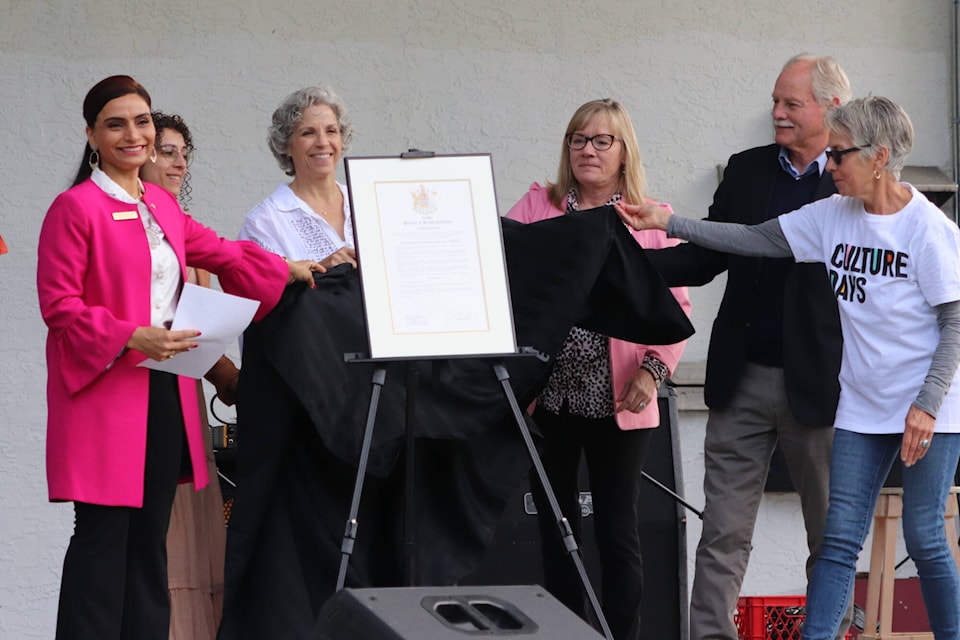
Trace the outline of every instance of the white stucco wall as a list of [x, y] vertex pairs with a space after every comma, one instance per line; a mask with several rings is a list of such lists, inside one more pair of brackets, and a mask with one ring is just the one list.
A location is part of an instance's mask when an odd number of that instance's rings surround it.
[[[492, 152], [500, 207], [504, 212], [532, 182], [553, 176], [568, 116], [585, 100], [607, 96], [623, 101], [634, 118], [654, 194], [687, 215], [702, 216], [716, 186], [716, 166], [737, 150], [770, 141], [769, 94], [782, 62], [799, 51], [833, 54], [844, 64], [857, 94], [886, 95], [901, 103], [913, 117], [918, 139], [909, 163], [950, 168], [952, 4], [946, 0], [857, 0], [775, 4], [753, 0], [678, 2], [671, 0], [604, 0], [588, 4], [559, 0], [408, 0], [329, 3], [301, 0], [139, 3], [116, 0], [0, 0], [0, 176], [0, 232], [11, 249], [0, 261], [0, 638], [47, 638], [53, 635], [60, 566], [72, 525], [71, 507], [46, 503], [44, 472], [44, 330], [37, 308], [34, 282], [36, 244], [43, 213], [56, 194], [68, 186], [84, 145], [81, 102], [90, 85], [109, 74], [130, 73], [150, 90], [157, 108], [182, 114], [193, 130], [198, 151], [192, 173], [194, 215], [230, 238], [236, 234], [245, 212], [284, 179], [263, 144], [269, 115], [282, 96], [306, 84], [329, 83], [346, 99], [356, 125], [353, 155], [395, 154], [412, 146], [442, 152]], [[772, 594], [802, 591], [802, 528], [793, 496], [765, 499], [744, 593]], [[683, 417], [686, 494], [699, 505], [703, 416], [694, 412]], [[696, 336], [688, 348], [686, 361], [702, 361], [722, 282], [694, 292]], [[698, 532], [694, 517], [690, 526], [691, 552]]]

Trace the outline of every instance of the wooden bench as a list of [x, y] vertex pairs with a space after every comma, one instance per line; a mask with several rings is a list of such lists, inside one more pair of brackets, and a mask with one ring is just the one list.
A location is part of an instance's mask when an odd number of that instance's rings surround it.
[[[865, 631], [858, 637], [863, 640], [934, 640], [931, 632], [892, 632], [892, 625], [896, 560], [895, 556], [898, 526], [903, 510], [903, 488], [883, 488], [880, 493], [874, 514], [873, 537], [865, 607]], [[946, 536], [956, 563], [960, 568], [960, 553], [956, 520], [958, 513], [957, 495], [960, 491], [960, 487], [952, 487], [947, 499], [944, 516]]]

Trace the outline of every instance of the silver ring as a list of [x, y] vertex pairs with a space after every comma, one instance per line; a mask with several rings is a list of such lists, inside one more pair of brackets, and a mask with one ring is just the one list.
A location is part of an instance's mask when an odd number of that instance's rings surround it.
[[919, 443], [921, 447], [927, 449], [930, 445], [930, 440], [928, 439], [923, 439]]
[[646, 403], [641, 401], [640, 406], [639, 404], [640, 409], [644, 409], [647, 405]]

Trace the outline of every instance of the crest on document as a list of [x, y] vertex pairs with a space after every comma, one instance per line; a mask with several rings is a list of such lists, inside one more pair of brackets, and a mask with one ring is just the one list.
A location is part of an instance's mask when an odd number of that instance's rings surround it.
[[428, 190], [422, 183], [418, 190], [411, 192], [413, 208], [416, 213], [423, 214], [430, 214], [436, 212], [437, 208], [437, 202], [436, 200], [437, 192]]

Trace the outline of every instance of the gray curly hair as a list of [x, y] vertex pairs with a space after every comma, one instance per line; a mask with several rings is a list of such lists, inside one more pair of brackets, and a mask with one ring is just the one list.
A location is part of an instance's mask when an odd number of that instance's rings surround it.
[[331, 108], [337, 118], [343, 144], [343, 152], [348, 151], [353, 135], [353, 125], [347, 113], [344, 101], [329, 88], [322, 86], [310, 86], [291, 93], [279, 105], [273, 114], [271, 127], [269, 127], [267, 141], [270, 149], [282, 170], [289, 176], [295, 176], [295, 170], [292, 160], [287, 152], [290, 139], [302, 119], [303, 114], [308, 108], [319, 105], [325, 105]]

